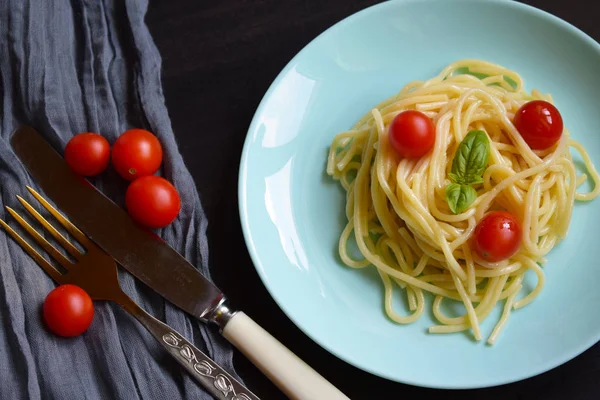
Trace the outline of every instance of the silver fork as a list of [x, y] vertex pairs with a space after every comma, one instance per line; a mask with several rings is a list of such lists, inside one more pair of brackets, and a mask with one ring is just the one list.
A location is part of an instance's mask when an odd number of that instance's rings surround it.
[[259, 400], [259, 398], [176, 331], [149, 314], [138, 305], [121, 289], [118, 279], [116, 262], [74, 225], [69, 221], [38, 193], [31, 188], [26, 187], [39, 202], [76, 240], [86, 251], [82, 252], [49, 223], [38, 211], [19, 195], [17, 197], [26, 210], [38, 221], [75, 260], [74, 263], [60, 252], [13, 209], [7, 206], [7, 210], [14, 218], [51, 257], [66, 270], [64, 274], [60, 272], [4, 221], [0, 219], [0, 224], [37, 263], [59, 284], [72, 284], [80, 287], [88, 293], [93, 300], [105, 300], [115, 302], [135, 318], [148, 330], [167, 352], [173, 356], [193, 377], [218, 399], [239, 400]]

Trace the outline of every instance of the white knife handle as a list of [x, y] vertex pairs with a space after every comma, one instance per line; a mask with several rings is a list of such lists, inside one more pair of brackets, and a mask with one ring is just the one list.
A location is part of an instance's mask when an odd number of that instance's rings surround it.
[[248, 358], [278, 387], [290, 398], [296, 400], [349, 400], [346, 396], [272, 336], [243, 312], [236, 312], [223, 328], [223, 336], [243, 353]]

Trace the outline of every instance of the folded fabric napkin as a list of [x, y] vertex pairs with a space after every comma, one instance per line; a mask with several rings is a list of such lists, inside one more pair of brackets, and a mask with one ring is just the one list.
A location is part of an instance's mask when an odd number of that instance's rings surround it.
[[[57, 149], [62, 149], [74, 134], [88, 131], [103, 134], [112, 144], [120, 133], [131, 127], [145, 128], [156, 134], [163, 145], [164, 159], [162, 175], [176, 185], [182, 200], [182, 209], [177, 221], [158, 233], [208, 277], [207, 223], [194, 183], [178, 151], [162, 93], [160, 77], [161, 59], [144, 22], [148, 0], [0, 0], [0, 207], [0, 216], [6, 220], [5, 205], [18, 207], [15, 194], [26, 194], [25, 185], [34, 185], [10, 147], [8, 138], [20, 123], [32, 125]], [[140, 324], [114, 304], [96, 302], [94, 320], [89, 330], [81, 336], [68, 339], [57, 337], [45, 328], [40, 311], [44, 298], [56, 285], [4, 231], [0, 232], [0, 399], [207, 399], [211, 398], [155, 341]], [[176, 329], [234, 375], [231, 349], [218, 334], [176, 308], [127, 273], [119, 272], [123, 289], [146, 310]], [[92, 182], [101, 190], [122, 205], [126, 184], [111, 168]]]

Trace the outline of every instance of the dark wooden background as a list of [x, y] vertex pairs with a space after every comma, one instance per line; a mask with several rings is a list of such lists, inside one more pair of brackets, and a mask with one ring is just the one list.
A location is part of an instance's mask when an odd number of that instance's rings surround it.
[[[211, 264], [218, 284], [228, 295], [233, 306], [240, 306], [276, 337], [353, 399], [421, 398], [432, 394], [441, 398], [482, 399], [600, 399], [600, 343], [568, 363], [547, 373], [521, 382], [494, 388], [466, 391], [443, 391], [407, 386], [375, 377], [337, 359], [301, 333], [274, 303], [257, 275], [245, 247], [239, 220], [237, 201], [237, 177], [242, 147], [250, 121], [263, 95], [275, 77], [294, 55], [320, 33], [338, 21], [379, 1], [365, 0], [153, 0], [150, 5], [146, 21], [163, 58], [163, 83], [166, 100], [175, 133], [185, 160], [195, 179], [209, 222], [208, 233], [211, 251]], [[528, 0], [524, 2], [559, 16], [600, 41], [600, 8], [598, 0]], [[236, 355], [236, 368], [252, 390], [263, 399], [281, 399], [286, 398], [242, 356]], [[553, 332], [539, 332], [546, 336]]]

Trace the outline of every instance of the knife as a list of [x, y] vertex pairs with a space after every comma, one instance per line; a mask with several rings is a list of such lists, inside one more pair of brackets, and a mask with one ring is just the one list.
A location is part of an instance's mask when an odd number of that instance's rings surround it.
[[36, 130], [28, 126], [22, 126], [15, 131], [11, 138], [11, 147], [39, 186], [64, 214], [92, 240], [131, 273], [169, 301], [203, 322], [216, 324], [224, 337], [244, 354], [276, 385], [291, 399], [329, 400], [348, 399], [345, 395], [289, 350], [243, 312], [231, 310], [228, 306], [224, 294], [176, 251], [155, 234], [138, 226], [123, 209], [109, 199], [86, 180], [72, 172], [64, 160]]

